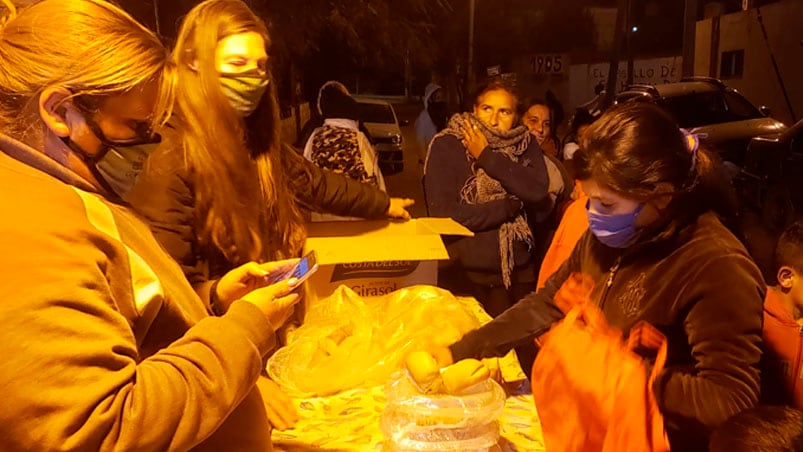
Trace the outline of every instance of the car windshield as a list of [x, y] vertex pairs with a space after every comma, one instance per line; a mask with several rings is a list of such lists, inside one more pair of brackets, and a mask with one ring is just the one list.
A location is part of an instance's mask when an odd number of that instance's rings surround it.
[[385, 104], [359, 103], [361, 121], [372, 123], [389, 123], [391, 124], [396, 122], [394, 115], [390, 106]]
[[748, 101], [738, 93], [730, 91], [714, 91], [710, 92], [696, 93], [681, 96], [665, 98], [662, 104], [676, 119], [681, 127], [690, 128], [720, 123], [759, 118], [763, 115]]

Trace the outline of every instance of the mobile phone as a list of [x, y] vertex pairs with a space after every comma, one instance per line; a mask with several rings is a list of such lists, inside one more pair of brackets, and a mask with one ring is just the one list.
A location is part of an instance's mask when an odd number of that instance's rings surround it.
[[271, 284], [294, 277], [298, 280], [292, 287], [294, 288], [298, 286], [310, 276], [318, 269], [317, 258], [314, 250], [301, 258], [295, 265], [285, 271], [269, 275], [266, 278], [266, 283]]
[[317, 256], [314, 250], [311, 250], [308, 254], [301, 258], [294, 268], [292, 270], [288, 276], [288, 278], [296, 278], [297, 282], [292, 287], [297, 287], [311, 276], [318, 269]]

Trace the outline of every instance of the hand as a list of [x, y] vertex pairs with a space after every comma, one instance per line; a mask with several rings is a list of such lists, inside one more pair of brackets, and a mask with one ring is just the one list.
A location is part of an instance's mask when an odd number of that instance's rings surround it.
[[510, 207], [510, 216], [516, 215], [524, 208], [524, 204], [521, 200], [514, 196], [510, 196], [506, 199], [508, 199], [508, 203]]
[[590, 297], [595, 284], [591, 277], [583, 273], [576, 272], [571, 274], [562, 284], [553, 297], [554, 304], [566, 315], [569, 311], [576, 306], [592, 304]]
[[260, 376], [257, 382], [257, 386], [261, 394], [268, 418], [272, 426], [277, 430], [285, 430], [293, 428], [298, 420], [298, 413], [290, 398], [286, 395], [276, 383], [268, 378]]
[[488, 141], [484, 135], [476, 126], [471, 124], [467, 119], [464, 119], [465, 126], [463, 129], [463, 143], [470, 154], [476, 159], [478, 159], [480, 155], [488, 145]]
[[260, 309], [275, 330], [282, 326], [292, 314], [294, 305], [300, 300], [300, 296], [296, 293], [291, 292], [295, 288], [296, 278], [291, 278], [287, 280], [283, 280], [268, 286], [256, 289], [241, 297], [242, 300], [252, 303]]
[[409, 220], [411, 217], [409, 213], [405, 208], [412, 206], [415, 201], [411, 199], [405, 198], [390, 198], [390, 203], [388, 208], [387, 213], [388, 218], [401, 219], [405, 220]]
[[266, 279], [269, 275], [288, 271], [294, 265], [298, 262], [298, 259], [285, 260], [260, 264], [253, 262], [249, 262], [230, 271], [219, 279], [216, 289], [216, 295], [224, 311], [235, 301], [239, 299], [249, 292], [266, 285]]

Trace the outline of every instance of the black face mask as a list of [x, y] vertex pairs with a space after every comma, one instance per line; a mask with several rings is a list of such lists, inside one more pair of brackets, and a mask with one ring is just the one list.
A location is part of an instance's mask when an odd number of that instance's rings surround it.
[[437, 129], [439, 131], [445, 128], [447, 123], [448, 117], [448, 109], [446, 101], [432, 101], [428, 103], [427, 111], [430, 117]]
[[101, 148], [96, 154], [90, 155], [68, 136], [60, 138], [87, 166], [98, 182], [106, 191], [116, 194], [122, 198], [132, 186], [143, 166], [145, 158], [161, 141], [161, 135], [150, 132], [150, 124], [143, 122], [141, 127], [137, 128], [135, 138], [128, 140], [112, 140], [106, 137], [99, 125], [92, 119], [91, 114], [82, 111], [86, 124], [101, 143]]

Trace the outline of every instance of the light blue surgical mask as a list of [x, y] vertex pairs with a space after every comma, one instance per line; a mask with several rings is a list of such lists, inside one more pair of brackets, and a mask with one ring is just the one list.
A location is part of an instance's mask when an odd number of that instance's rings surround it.
[[589, 228], [599, 241], [607, 246], [614, 248], [625, 248], [634, 243], [638, 236], [639, 232], [636, 227], [636, 219], [645, 205], [639, 204], [633, 212], [615, 215], [595, 213], [590, 210], [590, 201], [588, 201], [586, 207], [589, 224]]

